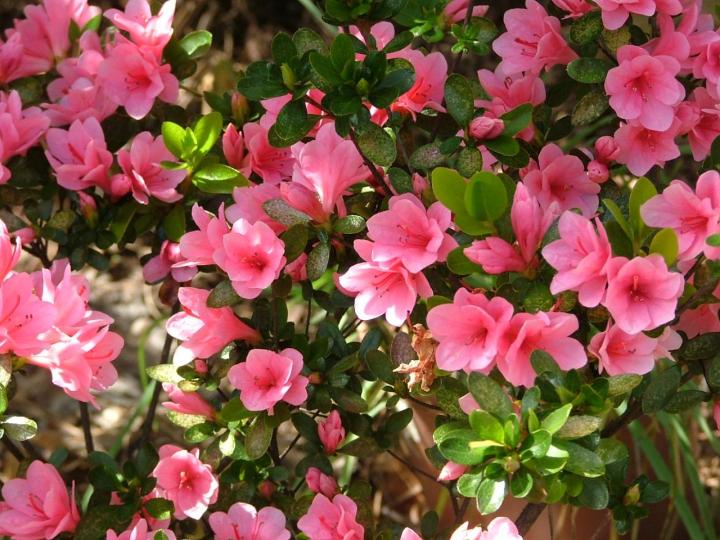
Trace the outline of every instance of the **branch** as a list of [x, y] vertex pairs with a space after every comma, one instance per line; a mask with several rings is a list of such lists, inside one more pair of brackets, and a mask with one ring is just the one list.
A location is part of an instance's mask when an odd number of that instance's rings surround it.
[[78, 402], [79, 404], [81, 423], [85, 442], [85, 446], [87, 454], [94, 452], [94, 445], [93, 436], [91, 430], [90, 418], [88, 406], [86, 402]]

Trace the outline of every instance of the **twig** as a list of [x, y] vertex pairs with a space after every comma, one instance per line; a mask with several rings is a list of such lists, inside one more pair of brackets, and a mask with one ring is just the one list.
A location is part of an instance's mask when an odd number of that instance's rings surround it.
[[526, 535], [529, 530], [545, 509], [546, 504], [542, 503], [528, 503], [523, 509], [515, 522], [519, 535], [522, 536]]
[[387, 450], [389, 454], [404, 465], [409, 469], [414, 472], [440, 485], [445, 486], [445, 484], [437, 480], [437, 478], [431, 474], [417, 467], [397, 454], [391, 450]]
[[16, 459], [19, 462], [23, 461], [24, 458], [25, 460], [25, 456], [22, 452], [11, 440], [4, 436], [2, 439], [3, 444], [6, 448]]
[[431, 404], [422, 401], [408, 394], [407, 399], [417, 404], [427, 408], [430, 409], [437, 411], [444, 411], [441, 407]]
[[87, 454], [94, 452], [94, 445], [93, 436], [91, 430], [90, 418], [88, 406], [86, 402], [78, 402], [79, 404], [81, 423], [85, 442], [85, 446]]

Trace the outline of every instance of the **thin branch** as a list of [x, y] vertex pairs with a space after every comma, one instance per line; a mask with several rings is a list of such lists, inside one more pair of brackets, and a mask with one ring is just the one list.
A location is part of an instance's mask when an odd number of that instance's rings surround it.
[[79, 404], [81, 423], [83, 431], [85, 446], [87, 455], [95, 451], [93, 437], [91, 430], [91, 426], [88, 404], [85, 402], [78, 402]]
[[406, 399], [407, 399], [417, 404], [432, 410], [438, 411], [442, 412], [444, 410], [442, 408], [435, 405], [424, 402], [410, 395], [408, 395]]
[[528, 503], [523, 509], [515, 522], [518, 532], [520, 536], [525, 536], [531, 528], [532, 526], [546, 508], [546, 504], [542, 503]]
[[409, 469], [414, 472], [436, 483], [445, 487], [445, 484], [437, 480], [437, 478], [431, 474], [417, 467], [397, 454], [391, 450], [387, 450], [389, 454], [404, 465]]
[[6, 448], [16, 459], [19, 463], [25, 459], [25, 455], [23, 453], [11, 440], [4, 436], [2, 439], [3, 444]]

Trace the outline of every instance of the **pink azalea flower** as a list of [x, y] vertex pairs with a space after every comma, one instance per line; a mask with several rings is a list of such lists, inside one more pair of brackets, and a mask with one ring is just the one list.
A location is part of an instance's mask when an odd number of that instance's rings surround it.
[[228, 373], [228, 378], [231, 384], [240, 391], [240, 399], [247, 409], [251, 411], [267, 411], [272, 416], [274, 406], [281, 401], [294, 405], [301, 405], [307, 398], [307, 392], [308, 378], [299, 374], [304, 367], [302, 354], [295, 349], [287, 348], [277, 353], [264, 349], [254, 349], [250, 351], [245, 362], [233, 366]]
[[243, 126], [244, 144], [247, 150], [247, 155], [244, 160], [242, 170], [252, 171], [259, 176], [264, 182], [276, 184], [292, 176], [295, 159], [292, 148], [276, 148], [269, 143], [268, 136], [269, 127], [273, 125], [262, 121], [258, 123], [247, 123]]
[[595, 159], [602, 163], [608, 164], [614, 161], [619, 153], [619, 149], [614, 138], [610, 136], [602, 136], [597, 139], [594, 145], [595, 155]]
[[427, 108], [442, 112], [446, 110], [441, 106], [444, 95], [444, 88], [448, 67], [447, 62], [442, 53], [436, 52], [425, 55], [417, 50], [408, 48], [397, 52], [392, 56], [406, 60], [413, 66], [415, 73], [415, 81], [412, 87], [398, 98], [391, 106], [391, 110], [407, 112], [413, 117]]
[[621, 125], [614, 135], [619, 151], [616, 159], [620, 164], [625, 164], [633, 175], [641, 176], [645, 174], [656, 165], [663, 167], [667, 161], [680, 157], [680, 151], [674, 140], [676, 133], [676, 125], [672, 126], [668, 131], [652, 131], [635, 122], [630, 123]]
[[164, 2], [157, 15], [153, 16], [149, 2], [145, 0], [129, 0], [123, 12], [116, 9], [106, 10], [105, 15], [115, 26], [121, 30], [127, 31], [135, 44], [143, 48], [153, 51], [159, 59], [162, 55], [163, 49], [170, 39], [173, 32], [172, 24], [175, 8], [175, 0], [169, 0]]
[[342, 196], [348, 188], [364, 180], [369, 176], [369, 172], [355, 146], [352, 141], [343, 139], [336, 133], [334, 125], [329, 123], [320, 128], [315, 139], [307, 143], [298, 143], [292, 147], [295, 161], [292, 177], [292, 182], [300, 185], [313, 193], [320, 202], [324, 213], [329, 216], [337, 205], [342, 215], [344, 211]]
[[167, 393], [170, 400], [162, 403], [163, 406], [169, 410], [183, 414], [202, 416], [211, 421], [215, 416], [215, 410], [198, 392], [185, 392], [175, 385], [170, 383], [163, 383], [163, 390]]
[[301, 282], [308, 279], [307, 270], [307, 261], [308, 257], [306, 253], [302, 253], [299, 257], [290, 263], [287, 264], [284, 271], [286, 275], [290, 276], [294, 283]]
[[501, 339], [513, 315], [513, 307], [508, 301], [501, 297], [488, 298], [482, 293], [473, 294], [462, 288], [455, 293], [454, 303], [435, 306], [427, 315], [428, 328], [439, 344], [436, 350], [437, 366], [446, 371], [456, 371], [462, 369], [468, 372], [477, 371], [488, 373], [493, 367], [499, 348]]
[[212, 472], [211, 466], [203, 463], [199, 458], [199, 449], [185, 450], [173, 445], [166, 444], [159, 448], [159, 461], [152, 473], [157, 480], [157, 487], [163, 497], [171, 500], [174, 504], [175, 510], [174, 517], [181, 520], [189, 517], [195, 520], [199, 520], [207, 510], [208, 506], [216, 502], [218, 495], [218, 482]]
[[604, 26], [610, 30], [615, 30], [621, 27], [627, 20], [631, 14], [636, 14], [650, 17], [655, 14], [656, 10], [667, 15], [678, 15], [682, 10], [682, 6], [679, 0], [594, 0], [595, 3], [600, 6], [602, 13], [602, 18]]
[[266, 223], [259, 221], [252, 224], [244, 219], [240, 219], [233, 224], [231, 231], [222, 237], [223, 248], [215, 252], [214, 261], [221, 269], [227, 273], [237, 294], [246, 299], [254, 299], [279, 276], [286, 261], [284, 254], [284, 244]]
[[641, 208], [641, 215], [645, 223], [653, 227], [664, 228], [672, 228], [677, 234], [679, 245], [678, 259], [683, 260], [691, 260], [704, 251], [706, 255], [712, 257], [719, 251], [705, 243], [707, 236], [720, 232], [720, 174], [716, 171], [707, 171], [698, 178], [695, 192], [683, 181], [675, 180], [659, 194], [647, 201]]
[[354, 244], [355, 250], [366, 262], [353, 265], [338, 280], [344, 290], [358, 294], [355, 298], [355, 311], [360, 320], [372, 320], [384, 314], [388, 323], [395, 326], [402, 326], [413, 309], [418, 295], [426, 299], [433, 294], [430, 284], [422, 273], [413, 274], [398, 262], [387, 264], [379, 263], [372, 260], [372, 242], [357, 239]]
[[447, 482], [452, 481], [457, 479], [470, 469], [467, 465], [463, 465], [450, 461], [448, 461], [442, 468], [438, 475], [437, 480], [443, 482]]
[[[465, 20], [469, 4], [469, 0], [451, 0], [445, 7], [443, 11], [446, 18], [451, 22], [461, 22]], [[477, 5], [472, 8], [471, 17], [484, 17], [490, 7], [486, 5]]]
[[310, 467], [306, 473], [305, 480], [310, 490], [315, 493], [320, 493], [331, 499], [338, 492], [338, 487], [334, 478], [325, 474], [316, 467]]
[[684, 333], [689, 339], [705, 333], [720, 332], [720, 304], [716, 303], [712, 304], [704, 304], [697, 308], [684, 310], [681, 315], [678, 322], [673, 328]]
[[593, 182], [597, 184], [601, 184], [609, 179], [609, 170], [607, 165], [601, 162], [596, 160], [591, 160], [588, 164], [587, 168], [588, 178]]
[[630, 121], [635, 120], [645, 128], [656, 131], [668, 130], [673, 122], [675, 106], [681, 102], [685, 96], [684, 86], [675, 78], [680, 70], [680, 63], [671, 56], [659, 55], [653, 56], [644, 49], [633, 45], [625, 45], [618, 50], [617, 55], [619, 66], [610, 70], [605, 81], [605, 89], [610, 98], [610, 104], [620, 118]]
[[521, 177], [530, 194], [537, 198], [542, 210], [549, 211], [552, 204], [556, 203], [555, 218], [562, 211], [574, 209], [579, 209], [585, 217], [591, 217], [597, 209], [600, 187], [589, 179], [582, 162], [578, 157], [564, 154], [557, 144], [547, 144], [539, 153], [538, 162], [532, 161], [526, 168], [521, 171]]
[[325, 451], [328, 454], [333, 454], [345, 438], [346, 434], [345, 430], [343, 426], [339, 412], [334, 408], [325, 420], [320, 420], [318, 424], [318, 435]]
[[[302, 212], [318, 223], [324, 223], [328, 222], [333, 214], [325, 211], [323, 204], [318, 197], [317, 193], [295, 182], [282, 182], [279, 186], [282, 200], [292, 207]], [[338, 200], [338, 215], [344, 216], [346, 213], [342, 199]]]
[[354, 501], [347, 496], [339, 494], [334, 496], [331, 500], [322, 494], [317, 494], [313, 500], [307, 512], [298, 522], [298, 529], [306, 534], [309, 540], [364, 540], [364, 528], [356, 521], [357, 507]]
[[575, 19], [581, 17], [591, 11], [593, 6], [586, 0], [552, 0], [553, 3], [559, 8], [568, 13], [568, 17]]
[[596, 307], [603, 299], [607, 282], [606, 265], [612, 255], [611, 248], [604, 227], [598, 219], [595, 220], [597, 231], [590, 220], [567, 210], [562, 215], [559, 222], [560, 239], [548, 244], [542, 251], [543, 256], [557, 272], [549, 286], [553, 295], [568, 290], [578, 291], [579, 301], [585, 307]]
[[687, 133], [693, 157], [697, 161], [702, 161], [709, 155], [712, 144], [720, 134], [720, 110], [716, 102], [705, 88], [697, 88], [693, 91], [692, 100], [680, 104], [677, 111], [677, 115], [680, 119], [682, 124], [681, 133]]
[[519, 313], [513, 316], [503, 339], [503, 346], [497, 358], [498, 368], [508, 382], [514, 385], [529, 387], [533, 385], [536, 374], [530, 362], [530, 355], [536, 350], [542, 350], [550, 354], [561, 368], [565, 370], [580, 368], [588, 362], [582, 343], [568, 336], [578, 330], [579, 324], [575, 315], [556, 312], [539, 312], [534, 314], [526, 313]]
[[43, 71], [44, 66], [32, 65], [32, 63], [25, 61], [22, 37], [18, 32], [13, 32], [4, 42], [0, 37], [0, 83], [5, 85], [15, 80], [29, 76], [35, 75]]
[[401, 540], [424, 540], [417, 533], [412, 530], [408, 528], [405, 528], [401, 534], [400, 539]]
[[485, 532], [479, 527], [470, 529], [467, 521], [452, 533], [450, 540], [523, 540], [518, 531], [514, 522], [508, 518], [502, 517], [496, 517], [489, 523]]
[[470, 136], [477, 140], [493, 139], [499, 136], [503, 131], [505, 126], [503, 121], [498, 118], [493, 118], [487, 115], [474, 118], [470, 123], [468, 131], [469, 131]]
[[233, 192], [233, 200], [236, 202], [228, 208], [225, 214], [229, 222], [233, 223], [242, 218], [246, 220], [252, 224], [258, 221], [265, 222], [277, 235], [286, 230], [285, 226], [272, 219], [264, 210], [264, 203], [270, 200], [282, 198], [280, 189], [277, 185], [265, 183], [253, 186], [235, 188]]
[[650, 372], [654, 368], [656, 357], [655, 353], [659, 340], [650, 337], [641, 332], [634, 334], [628, 334], [609, 321], [606, 330], [595, 335], [591, 340], [587, 350], [599, 359], [599, 372], [605, 371], [611, 376], [629, 373], [643, 375]]
[[98, 80], [109, 97], [117, 104], [124, 107], [128, 115], [137, 120], [144, 118], [151, 110], [156, 98], [169, 103], [175, 102], [178, 96], [179, 82], [172, 73], [170, 64], [161, 64], [153, 51], [118, 37], [117, 42], [110, 48], [106, 59], [99, 68]]
[[23, 110], [19, 94], [14, 90], [8, 93], [0, 92], [0, 185], [5, 183], [11, 178], [11, 171], [4, 165], [11, 158], [15, 156], [24, 156], [29, 148], [34, 147], [45, 133], [49, 125], [49, 121], [36, 106]]
[[145, 131], [135, 136], [129, 150], [120, 150], [117, 154], [118, 163], [123, 172], [113, 177], [113, 185], [118, 184], [126, 186], [128, 190], [132, 191], [133, 197], [142, 204], [148, 204], [151, 196], [168, 203], [176, 202], [183, 197], [175, 189], [183, 180], [188, 173], [184, 170], [166, 170], [161, 167], [161, 161], [172, 161], [174, 157], [165, 146], [162, 136], [155, 137], [149, 132]]
[[685, 282], [682, 274], [669, 271], [663, 257], [657, 254], [652, 254], [646, 257], [636, 257], [631, 260], [621, 257], [612, 258], [607, 265], [608, 279], [609, 283], [604, 303], [619, 328], [629, 334], [635, 334], [642, 331], [651, 330], [674, 319], [677, 302], [683, 291]]
[[207, 299], [211, 291], [189, 287], [181, 287], [178, 292], [178, 299], [183, 307], [183, 311], [172, 316], [166, 323], [166, 329], [169, 334], [183, 343], [177, 347], [173, 359], [174, 365], [186, 365], [196, 358], [205, 359], [220, 351], [228, 344], [236, 340], [242, 340], [252, 343], [257, 343], [260, 338], [259, 333], [240, 320], [234, 313], [230, 307], [214, 308], [207, 307]]
[[16, 236], [13, 241], [4, 222], [0, 219], [0, 287], [2, 287], [2, 283], [4, 279], [12, 270], [18, 261], [22, 252], [22, 243], [20, 238]]
[[707, 79], [708, 89], [716, 96], [720, 85], [720, 61], [718, 61], [718, 55], [720, 52], [720, 41], [719, 37], [715, 32], [699, 49], [699, 53], [694, 59], [692, 67], [693, 76], [698, 79]]
[[570, 48], [562, 35], [560, 21], [555, 17], [549, 16], [544, 7], [535, 0], [526, 0], [526, 9], [508, 9], [504, 15], [504, 23], [507, 30], [493, 42], [493, 50], [503, 59], [498, 67], [504, 72], [511, 75], [529, 71], [538, 75], [543, 69], [548, 69], [558, 64], [564, 65], [577, 58], [577, 54]]
[[451, 212], [439, 202], [433, 203], [427, 211], [422, 202], [411, 193], [390, 197], [388, 210], [374, 215], [367, 222], [368, 238], [373, 241], [372, 252], [372, 260], [381, 263], [389, 263], [396, 260], [411, 272], [416, 273], [436, 262], [445, 260], [449, 252], [458, 245], [446, 231], [452, 224]]
[[231, 123], [227, 127], [222, 138], [222, 148], [225, 159], [230, 166], [240, 171], [246, 176], [250, 173], [245, 169], [246, 161], [246, 151], [244, 141], [244, 136], [242, 131], [237, 129], [235, 125]]
[[191, 212], [193, 219], [199, 230], [186, 233], [180, 238], [180, 252], [187, 262], [179, 264], [196, 265], [210, 265], [215, 264], [215, 254], [223, 249], [223, 238], [230, 230], [225, 219], [224, 204], [221, 204], [218, 212], [219, 218], [207, 212], [196, 203], [193, 207]]
[[165, 240], [161, 245], [160, 252], [149, 260], [143, 267], [143, 277], [146, 282], [151, 283], [156, 283], [162, 281], [170, 273], [173, 279], [180, 283], [191, 280], [194, 275], [195, 271], [194, 267], [184, 266], [185, 260], [180, 251], [180, 244]]
[[471, 245], [463, 250], [464, 253], [469, 260], [481, 266], [486, 273], [491, 274], [501, 274], [507, 272], [522, 272], [526, 270], [528, 266], [528, 262], [524, 260], [515, 247], [502, 238], [490, 236], [483, 239], [474, 241]]
[[176, 536], [171, 530], [162, 528], [160, 529], [151, 529], [148, 523], [145, 519], [140, 519], [135, 524], [130, 526], [127, 530], [118, 535], [114, 530], [110, 529], [106, 532], [106, 540], [154, 540], [156, 533], [163, 533], [168, 540], [176, 540]]
[[259, 510], [247, 503], [238, 502], [232, 505], [227, 512], [215, 512], [210, 515], [209, 520], [210, 527], [215, 535], [215, 540], [289, 540], [291, 536], [290, 532], [286, 529], [286, 518], [280, 510], [272, 507], [265, 507]]
[[67, 189], [76, 190], [88, 189], [96, 186], [101, 188], [106, 194], [113, 195], [111, 181], [109, 172], [113, 162], [112, 154], [107, 150], [103, 130], [96, 118], [90, 117], [83, 121], [77, 120], [72, 123], [68, 130], [57, 128], [49, 128], [46, 139], [47, 145], [46, 156], [57, 177], [58, 184]]
[[0, 531], [4, 531], [15, 540], [25, 540], [52, 539], [63, 533], [73, 533], [80, 519], [74, 496], [74, 487], [70, 496], [58, 471], [51, 465], [36, 460], [29, 465], [25, 477], [7, 480], [2, 488], [3, 503], [0, 507]]

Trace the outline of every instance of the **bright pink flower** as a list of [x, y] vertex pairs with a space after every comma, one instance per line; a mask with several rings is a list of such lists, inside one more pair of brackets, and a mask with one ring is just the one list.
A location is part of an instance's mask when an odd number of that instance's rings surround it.
[[610, 136], [603, 136], [596, 139], [594, 147], [596, 160], [604, 164], [609, 164], [615, 160], [619, 151], [617, 144], [614, 138]]
[[160, 252], [149, 260], [143, 267], [143, 277], [147, 283], [156, 283], [163, 280], [170, 273], [173, 279], [178, 282], [182, 282], [189, 281], [194, 276], [195, 269], [182, 265], [185, 261], [180, 251], [180, 245], [166, 240], [161, 245]]
[[22, 252], [22, 244], [20, 238], [16, 237], [13, 241], [4, 222], [0, 219], [0, 287], [2, 286], [2, 282], [6, 276], [10, 273], [18, 261]]
[[338, 487], [334, 478], [325, 474], [316, 467], [310, 467], [306, 473], [305, 480], [309, 489], [315, 493], [320, 493], [331, 499], [338, 492]]
[[210, 527], [215, 535], [214, 540], [289, 540], [291, 536], [290, 532], [286, 529], [286, 518], [281, 511], [273, 507], [265, 507], [259, 510], [247, 503], [237, 502], [229, 508], [227, 513], [221, 512], [215, 512], [210, 515], [209, 520]]
[[526, 168], [521, 171], [521, 177], [530, 194], [536, 198], [544, 211], [549, 212], [552, 204], [556, 202], [555, 212], [559, 213], [566, 210], [579, 209], [585, 217], [591, 217], [597, 209], [600, 187], [589, 179], [582, 162], [577, 156], [564, 154], [560, 147], [552, 143], [543, 147], [539, 154], [538, 162], [532, 161]]
[[470, 469], [467, 465], [463, 465], [450, 461], [448, 461], [442, 468], [437, 478], [438, 481], [447, 482], [452, 481], [457, 479]]
[[402, 326], [413, 309], [418, 295], [424, 298], [432, 296], [432, 290], [426, 277], [421, 273], [413, 274], [398, 262], [384, 264], [372, 261], [372, 242], [357, 239], [354, 244], [355, 250], [366, 262], [356, 264], [349, 268], [346, 273], [339, 277], [339, 283], [347, 291], [358, 294], [355, 298], [355, 311], [360, 320], [372, 320], [384, 314], [388, 323], [395, 326]]
[[140, 519], [126, 530], [118, 535], [114, 530], [110, 529], [106, 532], [106, 540], [154, 540], [156, 533], [163, 533], [168, 540], [176, 540], [176, 536], [171, 530], [162, 528], [158, 529], [151, 529], [148, 523], [145, 519]]
[[206, 511], [209, 505], [214, 503], [218, 496], [218, 482], [212, 472], [211, 466], [203, 463], [199, 458], [199, 449], [185, 450], [173, 445], [166, 444], [159, 448], [159, 462], [151, 474], [157, 479], [157, 487], [164, 497], [174, 502], [175, 511], [174, 516], [177, 520], [189, 517], [198, 521]]
[[652, 254], [646, 257], [636, 257], [631, 260], [619, 256], [608, 261], [607, 270], [609, 283], [604, 303], [619, 328], [629, 334], [633, 334], [647, 330], [651, 330], [674, 319], [678, 300], [682, 294], [685, 282], [682, 274], [669, 271], [663, 257], [657, 254]]
[[507, 272], [522, 272], [526, 270], [528, 266], [528, 262], [524, 260], [515, 247], [502, 238], [490, 236], [483, 239], [474, 241], [471, 245], [463, 250], [464, 254], [473, 262], [481, 266], [486, 273], [491, 274], [501, 274]]
[[684, 333], [689, 339], [705, 333], [720, 332], [720, 304], [715, 303], [713, 304], [702, 304], [700, 307], [683, 311], [678, 322], [673, 328]]
[[449, 540], [523, 540], [518, 531], [516, 526], [513, 521], [508, 518], [502, 517], [496, 517], [489, 523], [485, 532], [479, 527], [470, 529], [467, 521], [456, 529], [451, 536]]
[[391, 110], [407, 112], [413, 117], [427, 108], [442, 112], [446, 110], [441, 106], [444, 95], [444, 88], [448, 67], [447, 62], [442, 53], [436, 52], [425, 55], [417, 50], [407, 48], [395, 53], [393, 57], [405, 59], [412, 64], [415, 74], [415, 80], [413, 86], [405, 93], [400, 96], [391, 106]]
[[588, 178], [593, 182], [597, 184], [601, 184], [609, 179], [609, 170], [606, 164], [596, 160], [591, 160], [588, 164], [587, 168]]
[[663, 167], [667, 161], [680, 157], [680, 151], [674, 140], [677, 132], [675, 125], [665, 131], [652, 131], [634, 122], [622, 125], [615, 133], [614, 137], [619, 149], [617, 157], [618, 162], [627, 166], [631, 173], [641, 177], [656, 165]]
[[155, 53], [159, 59], [162, 55], [163, 49], [170, 39], [173, 32], [172, 24], [175, 8], [175, 0], [168, 0], [164, 2], [157, 15], [153, 16], [148, 0], [128, 0], [124, 12], [116, 9], [106, 10], [105, 15], [117, 28], [128, 32], [134, 43]]
[[229, 307], [215, 308], [207, 307], [207, 299], [211, 291], [189, 287], [181, 287], [178, 292], [178, 299], [183, 307], [183, 311], [172, 316], [166, 323], [166, 330], [173, 337], [183, 342], [175, 351], [173, 361], [174, 365], [184, 365], [189, 363], [195, 358], [207, 358], [220, 351], [228, 344], [235, 340], [243, 340], [252, 343], [258, 342], [260, 337], [257, 331], [251, 328], [239, 319]]
[[40, 65], [32, 65], [32, 63], [25, 61], [22, 37], [18, 32], [13, 32], [4, 42], [0, 37], [0, 83], [5, 85], [17, 79], [38, 74], [44, 70], [44, 66]]
[[222, 138], [222, 148], [224, 156], [228, 164], [234, 168], [244, 173], [242, 174], [249, 175], [248, 171], [244, 170], [246, 163], [246, 152], [243, 132], [237, 129], [235, 125], [231, 123], [227, 127]]
[[170, 383], [163, 383], [163, 390], [167, 393], [170, 400], [162, 403], [165, 408], [178, 413], [201, 416], [211, 420], [215, 417], [215, 410], [198, 392], [185, 392], [175, 385]]
[[348, 188], [366, 179], [370, 174], [355, 146], [352, 141], [341, 138], [336, 132], [333, 124], [327, 123], [320, 128], [315, 139], [307, 143], [298, 143], [292, 147], [294, 156], [296, 160], [293, 171], [292, 182], [301, 185], [314, 194], [320, 202], [323, 210], [327, 216], [332, 214], [336, 205], [343, 213], [344, 207], [342, 196]]
[[233, 224], [231, 231], [222, 237], [223, 248], [215, 252], [214, 259], [215, 263], [228, 275], [236, 292], [242, 297], [248, 299], [254, 299], [279, 276], [286, 261], [284, 254], [284, 244], [267, 224], [261, 221], [251, 224], [244, 219], [240, 219]]
[[0, 530], [5, 531], [15, 540], [50, 540], [65, 532], [72, 533], [81, 519], [74, 498], [74, 491], [69, 495], [65, 484], [57, 470], [51, 465], [36, 460], [29, 465], [25, 478], [8, 479], [2, 488], [3, 503], [0, 507]]
[[577, 291], [579, 302], [585, 307], [596, 307], [603, 299], [607, 283], [606, 266], [612, 255], [611, 247], [605, 230], [599, 219], [595, 220], [597, 231], [590, 220], [573, 212], [567, 211], [561, 215], [559, 222], [560, 239], [549, 244], [542, 250], [542, 255], [557, 272], [551, 283], [550, 290], [554, 294], [569, 290]]
[[117, 43], [110, 48], [106, 59], [99, 68], [98, 81], [112, 100], [119, 105], [124, 107], [128, 115], [137, 120], [144, 118], [151, 110], [156, 98], [169, 103], [175, 102], [178, 96], [179, 82], [172, 73], [170, 64], [161, 64], [153, 51], [118, 37]]
[[579, 18], [588, 13], [593, 7], [587, 0], [552, 0], [553, 3], [559, 8], [568, 13], [568, 17], [575, 19], [575, 18]]
[[717, 430], [720, 430], [720, 401], [716, 401], [714, 404], [713, 409], [713, 415]]
[[45, 154], [56, 175], [58, 184], [67, 189], [74, 190], [88, 189], [96, 186], [101, 188], [107, 195], [113, 195], [111, 181], [109, 172], [113, 162], [113, 156], [107, 149], [103, 130], [96, 118], [90, 117], [83, 121], [77, 120], [72, 123], [68, 130], [57, 128], [50, 128], [47, 133], [47, 149]]
[[11, 178], [11, 171], [4, 165], [11, 158], [15, 156], [24, 156], [29, 148], [34, 147], [45, 133], [49, 125], [49, 121], [36, 106], [23, 110], [19, 94], [14, 90], [8, 93], [0, 92], [0, 185], [5, 183]]
[[346, 433], [342, 423], [340, 415], [338, 411], [334, 408], [330, 413], [325, 420], [320, 420], [318, 424], [318, 435], [326, 453], [331, 454], [335, 452], [337, 448], [345, 438]]
[[264, 349], [254, 349], [250, 351], [245, 362], [233, 366], [228, 373], [228, 378], [231, 384], [240, 391], [240, 398], [244, 406], [251, 411], [267, 411], [272, 416], [274, 406], [281, 401], [297, 406], [303, 403], [307, 398], [307, 392], [308, 378], [299, 374], [304, 367], [302, 354], [295, 349], [287, 348], [277, 353]]
[[174, 189], [180, 184], [187, 174], [186, 170], [168, 170], [161, 167], [161, 161], [172, 161], [174, 157], [165, 146], [161, 135], [154, 139], [150, 132], [145, 131], [135, 136], [129, 150], [120, 150], [117, 154], [118, 163], [123, 172], [113, 177], [113, 184], [123, 184], [132, 190], [133, 197], [142, 204], [148, 204], [151, 196], [168, 203], [175, 202], [183, 197]]
[[620, 118], [630, 121], [635, 120], [641, 125], [651, 130], [658, 131], [668, 130], [673, 122], [675, 106], [681, 102], [685, 96], [684, 86], [675, 78], [680, 70], [680, 63], [671, 56], [659, 55], [653, 56], [644, 49], [633, 45], [625, 45], [618, 50], [617, 55], [619, 66], [610, 70], [605, 81], [605, 89], [611, 106]]
[[[325, 223], [329, 221], [332, 215], [324, 210], [323, 205], [316, 192], [309, 189], [298, 183], [292, 182], [282, 182], [279, 186], [282, 200], [285, 201], [288, 205], [305, 214], [318, 223]], [[342, 199], [338, 201], [339, 215], [344, 216], [346, 213]]]
[[720, 60], [718, 60], [718, 54], [720, 54], [720, 37], [716, 33], [699, 49], [699, 53], [694, 59], [692, 68], [694, 77], [698, 79], [706, 79], [708, 88], [712, 94], [717, 95], [720, 84]]
[[180, 252], [186, 260], [188, 265], [210, 265], [215, 264], [215, 254], [223, 249], [223, 238], [230, 230], [225, 219], [224, 204], [219, 205], [218, 218], [207, 212], [196, 203], [193, 207], [191, 213], [198, 230], [185, 233], [180, 240]]
[[588, 346], [588, 351], [599, 359], [599, 372], [605, 371], [611, 376], [629, 373], [643, 375], [650, 372], [654, 368], [656, 357], [655, 353], [659, 340], [650, 337], [641, 332], [634, 334], [628, 334], [609, 321], [606, 330], [593, 336]]
[[529, 358], [534, 350], [542, 350], [550, 354], [561, 368], [565, 370], [580, 368], [587, 363], [587, 358], [582, 344], [569, 336], [578, 330], [579, 324], [575, 315], [556, 312], [539, 312], [534, 314], [526, 313], [519, 313], [513, 316], [503, 339], [504, 343], [501, 351], [497, 358], [498, 368], [508, 382], [514, 385], [529, 387], [533, 385], [536, 375]]
[[695, 192], [683, 181], [675, 180], [659, 194], [647, 201], [641, 208], [641, 215], [645, 223], [653, 227], [662, 228], [672, 228], [677, 234], [679, 245], [678, 259], [683, 260], [693, 259], [702, 252], [713, 258], [718, 250], [706, 244], [706, 237], [720, 232], [720, 174], [716, 171], [707, 171], [698, 178]]
[[499, 136], [504, 131], [504, 122], [500, 119], [485, 115], [474, 118], [469, 125], [469, 135], [477, 140], [493, 139]]
[[682, 132], [687, 133], [693, 157], [697, 161], [702, 161], [709, 155], [712, 144], [720, 134], [720, 108], [706, 89], [701, 87], [694, 90], [692, 96], [692, 100], [683, 103], [679, 106], [677, 114], [683, 124]]
[[285, 268], [285, 273], [295, 282], [301, 282], [308, 279], [307, 270], [307, 261], [308, 257], [306, 253], [302, 253], [300, 256], [290, 263], [287, 264]]
[[265, 182], [276, 184], [285, 179], [290, 178], [293, 174], [293, 168], [295, 164], [295, 159], [292, 148], [278, 148], [271, 145], [268, 139], [269, 126], [265, 121], [258, 123], [247, 123], [243, 126], [244, 144], [247, 150], [247, 155], [243, 162], [243, 170], [254, 172]]
[[322, 494], [317, 494], [307, 512], [298, 522], [298, 529], [306, 534], [310, 540], [364, 540], [364, 527], [356, 521], [357, 506], [353, 500], [344, 495], [338, 494], [331, 500]]
[[599, 5], [602, 11], [602, 18], [604, 26], [610, 30], [615, 30], [621, 27], [627, 20], [631, 14], [636, 14], [650, 17], [657, 11], [669, 15], [678, 15], [682, 10], [682, 6], [679, 0], [594, 0], [595, 3]]
[[462, 369], [468, 372], [477, 371], [488, 373], [493, 367], [499, 348], [501, 339], [513, 315], [513, 306], [502, 297], [487, 298], [483, 293], [472, 294], [461, 287], [455, 294], [453, 303], [436, 306], [427, 315], [428, 328], [439, 344], [436, 350], [437, 366], [446, 371], [457, 371]]
[[427, 211], [422, 202], [411, 193], [390, 197], [387, 211], [378, 213], [367, 220], [368, 238], [373, 241], [372, 250], [372, 260], [379, 263], [390, 263], [397, 260], [413, 274], [439, 261], [444, 261], [450, 251], [456, 247], [457, 243], [446, 231], [452, 224], [451, 212], [439, 202], [433, 203]]
[[526, 0], [526, 9], [508, 9], [504, 15], [504, 20], [506, 31], [493, 42], [493, 50], [503, 59], [498, 68], [510, 75], [529, 71], [538, 75], [543, 69], [548, 69], [558, 64], [564, 65], [577, 58], [577, 54], [570, 48], [562, 35], [560, 21], [555, 17], [549, 16], [544, 7], [535, 0]]
[[[477, 72], [478, 78], [485, 92], [490, 96], [490, 100], [476, 100], [475, 105], [483, 108], [497, 117], [521, 105], [529, 103], [535, 106], [542, 104], [546, 97], [545, 85], [538, 75], [530, 73], [520, 74], [507, 74], [499, 68], [493, 72], [482, 68]], [[529, 137], [523, 136], [526, 141], [533, 136], [533, 127], [528, 127], [521, 134], [528, 132]]]
[[[451, 22], [461, 22], [465, 20], [469, 4], [469, 0], [451, 0], [445, 7], [443, 11], [446, 18]], [[488, 10], [489, 6], [485, 5], [477, 5], [472, 8], [471, 17], [484, 17]]]
[[242, 218], [246, 220], [252, 224], [258, 221], [265, 222], [277, 235], [284, 231], [286, 227], [274, 220], [265, 212], [264, 203], [270, 200], [282, 198], [280, 189], [277, 185], [264, 183], [252, 186], [235, 188], [233, 192], [233, 200], [236, 202], [228, 208], [225, 214], [229, 222], [233, 223]]

